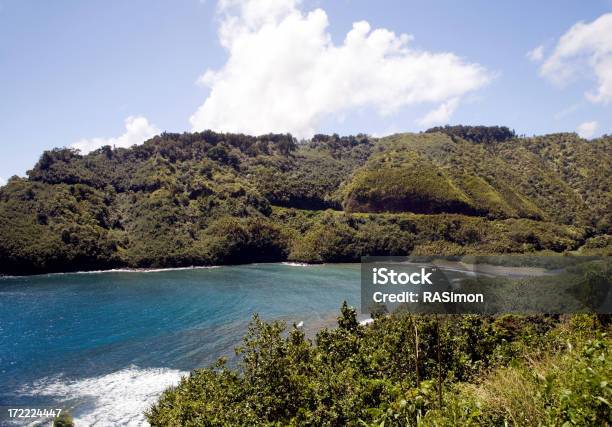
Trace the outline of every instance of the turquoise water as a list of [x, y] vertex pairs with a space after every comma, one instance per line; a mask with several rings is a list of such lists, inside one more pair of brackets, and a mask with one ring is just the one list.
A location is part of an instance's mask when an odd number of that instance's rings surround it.
[[298, 266], [281, 264], [256, 265], [146, 272], [111, 272], [66, 274], [26, 277], [0, 278], [0, 425], [5, 425], [8, 407], [69, 407], [77, 420], [87, 425], [143, 425], [142, 411], [168, 386], [176, 383], [182, 375], [197, 367], [206, 366], [222, 355], [232, 356], [234, 347], [240, 340], [253, 313], [257, 312], [265, 319], [282, 319], [290, 322], [304, 322], [305, 329], [310, 332], [334, 319], [343, 300], [357, 307], [359, 302], [359, 265]]

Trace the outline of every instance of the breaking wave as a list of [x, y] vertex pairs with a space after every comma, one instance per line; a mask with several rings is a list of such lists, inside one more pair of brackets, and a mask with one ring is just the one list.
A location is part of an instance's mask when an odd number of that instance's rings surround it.
[[21, 394], [27, 396], [48, 396], [67, 406], [73, 414], [76, 425], [82, 425], [102, 427], [111, 426], [148, 426], [143, 414], [156, 400], [166, 388], [176, 385], [187, 372], [165, 368], [155, 368], [143, 369], [133, 366], [125, 369], [102, 376], [75, 380], [68, 380], [62, 377], [44, 378], [20, 390]]

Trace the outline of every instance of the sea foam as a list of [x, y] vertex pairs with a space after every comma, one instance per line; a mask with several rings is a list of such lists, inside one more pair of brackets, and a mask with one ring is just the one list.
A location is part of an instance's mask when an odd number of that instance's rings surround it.
[[307, 267], [312, 265], [312, 264], [296, 262], [282, 262], [281, 264], [283, 265], [295, 267]]
[[121, 268], [101, 270], [93, 270], [73, 271], [63, 272], [47, 273], [28, 275], [0, 275], [0, 279], [32, 278], [41, 277], [49, 277], [71, 275], [91, 275], [111, 273], [151, 273], [164, 272], [188, 270], [215, 269], [224, 267], [220, 265], [213, 265], [211, 266], [195, 266], [179, 267], [157, 268]]
[[72, 411], [76, 425], [97, 426], [101, 427], [112, 426], [149, 426], [144, 417], [143, 412], [149, 408], [166, 388], [176, 385], [187, 372], [165, 368], [154, 368], [144, 369], [134, 366], [102, 376], [75, 380], [68, 380], [61, 377], [45, 378], [21, 389], [21, 395], [40, 396], [48, 396], [73, 407]]

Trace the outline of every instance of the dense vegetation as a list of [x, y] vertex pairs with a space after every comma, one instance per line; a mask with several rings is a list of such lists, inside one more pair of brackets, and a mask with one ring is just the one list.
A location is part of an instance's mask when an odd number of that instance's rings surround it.
[[237, 369], [229, 368], [223, 359], [210, 368], [195, 370], [176, 387], [165, 391], [158, 403], [146, 413], [151, 426], [227, 426], [278, 425], [345, 426], [467, 426], [471, 425], [560, 426], [606, 425], [612, 421], [612, 387], [610, 381], [612, 371], [610, 330], [593, 316], [577, 316], [570, 318], [505, 316], [496, 318], [469, 316], [432, 317], [403, 314], [381, 317], [368, 326], [360, 326], [353, 310], [343, 305], [337, 328], [320, 330], [313, 342], [294, 326], [287, 333], [282, 322], [265, 323], [255, 315], [242, 346], [237, 351], [240, 357]]
[[442, 127], [440, 126], [431, 128], [426, 131], [426, 133], [445, 133], [453, 139], [458, 138], [477, 143], [488, 144], [505, 141], [515, 138], [517, 136], [515, 132], [504, 126], [471, 126], [457, 125], [453, 126], [447, 125]]
[[161, 267], [290, 260], [314, 262], [359, 260], [361, 255], [426, 253], [449, 254], [532, 252], [544, 251], [610, 254], [612, 136], [586, 141], [571, 133], [520, 139], [508, 128], [458, 126], [433, 129], [422, 134], [399, 134], [377, 139], [364, 136], [317, 135], [308, 141], [297, 142], [291, 135], [265, 135], [257, 137], [209, 132], [176, 134], [164, 133], [130, 149], [104, 147], [85, 156], [69, 148], [46, 151], [25, 178], [14, 177], [0, 189], [0, 273], [18, 274], [120, 267]]

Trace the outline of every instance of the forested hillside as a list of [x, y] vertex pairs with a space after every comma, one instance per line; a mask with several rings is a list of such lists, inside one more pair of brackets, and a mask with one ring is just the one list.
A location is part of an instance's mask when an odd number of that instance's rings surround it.
[[47, 150], [25, 178], [13, 177], [0, 191], [0, 273], [17, 274], [124, 267], [161, 267], [290, 260], [310, 262], [357, 261], [361, 255], [499, 253], [548, 251], [610, 254], [612, 216], [612, 136], [587, 141], [572, 133], [520, 138], [505, 127], [455, 127], [435, 128], [420, 134], [399, 134], [377, 139], [362, 135], [345, 137], [320, 135], [299, 143], [290, 135], [265, 135], [257, 137], [209, 132], [176, 134], [164, 133], [130, 149], [105, 147], [84, 156], [70, 149]]

